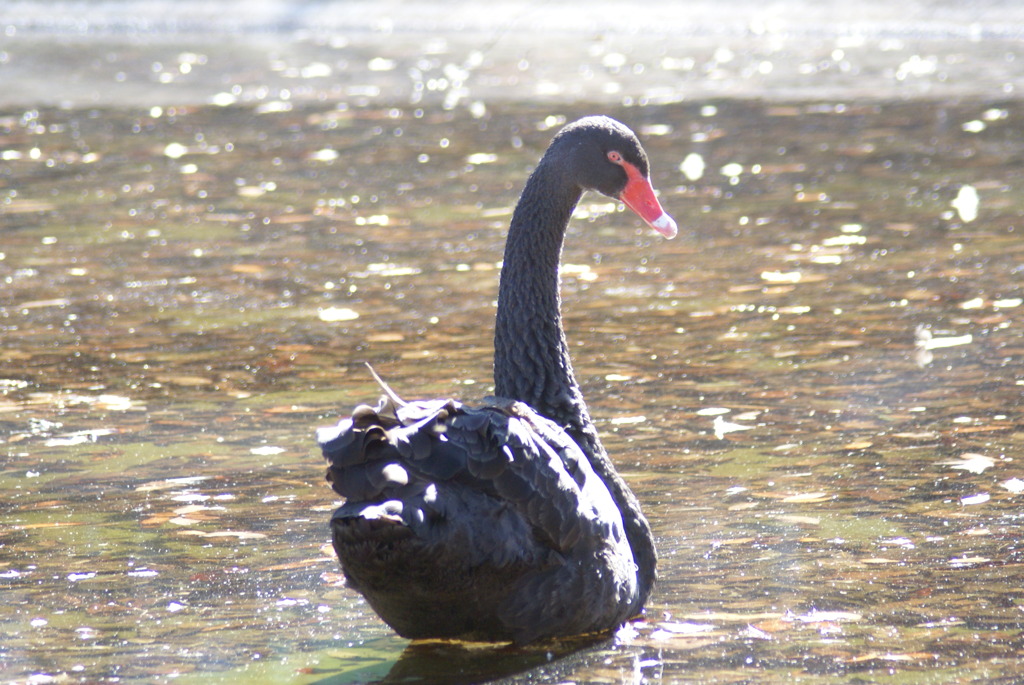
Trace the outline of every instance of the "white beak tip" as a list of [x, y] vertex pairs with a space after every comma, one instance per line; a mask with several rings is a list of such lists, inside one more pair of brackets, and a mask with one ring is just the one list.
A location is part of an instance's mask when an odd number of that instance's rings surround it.
[[678, 229], [676, 222], [668, 214], [663, 212], [658, 218], [651, 222], [651, 226], [666, 238], [671, 239], [677, 235]]

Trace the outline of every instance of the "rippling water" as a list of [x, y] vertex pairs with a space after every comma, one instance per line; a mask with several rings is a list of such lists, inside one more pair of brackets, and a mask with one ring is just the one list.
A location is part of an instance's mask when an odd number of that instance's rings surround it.
[[[389, 669], [403, 646], [341, 583], [327, 543], [326, 521], [335, 503], [312, 448], [311, 429], [377, 394], [361, 364], [369, 360], [406, 394], [480, 397], [489, 393], [490, 327], [503, 232], [518, 186], [563, 117], [520, 106], [498, 116], [329, 107], [262, 113], [243, 107], [166, 112], [49, 110], [4, 119], [3, 380], [5, 553], [5, 672], [135, 679], [199, 672], [276, 674], [303, 681], [343, 668], [357, 681]], [[644, 625], [551, 671], [553, 678], [596, 678], [607, 670], [678, 678], [717, 673], [850, 674], [882, 669], [958, 674], [1011, 672], [1017, 662], [1019, 479], [1021, 365], [1019, 195], [1020, 108], [1015, 105], [767, 105], [723, 103], [609, 110], [645, 134], [662, 199], [685, 228], [673, 243], [651, 235], [601, 197], [585, 197], [569, 235], [563, 286], [577, 368], [611, 451], [641, 497], [660, 538], [662, 579]], [[964, 203], [965, 187], [978, 196], [977, 219]]]
[[[412, 102], [416, 79], [401, 55], [341, 53], [398, 92], [346, 91], [364, 83], [329, 62], [331, 76], [302, 77], [303, 59], [284, 59], [278, 76], [309, 89], [239, 91], [233, 101], [174, 103], [175, 85], [211, 63], [173, 41], [85, 64], [89, 89], [108, 68], [137, 82], [144, 105], [116, 90], [107, 104], [7, 105], [0, 113], [0, 361], [1, 531], [0, 676], [14, 682], [82, 681], [471, 682], [506, 676], [538, 682], [942, 682], [1013, 681], [1021, 667], [1021, 401], [1024, 373], [1021, 157], [1024, 110], [1001, 85], [958, 101], [838, 98], [750, 101], [695, 96], [681, 88], [715, 74], [684, 75], [675, 98], [644, 99], [644, 86], [571, 103], [572, 80], [530, 64], [522, 72], [530, 88], [550, 77], [565, 93], [514, 95], [509, 82], [465, 81], [467, 94], [447, 103], [452, 81]], [[563, 282], [567, 329], [581, 380], [606, 445], [644, 504], [660, 542], [662, 578], [645, 618], [611, 640], [522, 651], [409, 643], [394, 636], [342, 582], [328, 542], [327, 518], [338, 503], [326, 483], [311, 431], [378, 393], [362, 364], [370, 361], [403, 395], [478, 398], [490, 393], [490, 332], [504, 230], [524, 178], [560, 124], [597, 109], [629, 123], [643, 138], [663, 204], [680, 221], [681, 236], [666, 242], [603, 197], [585, 196], [567, 236]], [[610, 49], [593, 57], [601, 83], [627, 83], [623, 70]], [[232, 93], [240, 78], [210, 68], [210, 94]], [[28, 42], [5, 44], [0, 70], [24, 64]], [[937, 73], [920, 72], [903, 81], [944, 88]], [[445, 73], [444, 56], [419, 81]]]

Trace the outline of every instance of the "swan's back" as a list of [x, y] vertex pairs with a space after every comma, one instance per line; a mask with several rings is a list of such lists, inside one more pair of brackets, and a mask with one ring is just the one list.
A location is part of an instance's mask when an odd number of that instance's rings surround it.
[[332, 517], [333, 542], [349, 585], [363, 594], [375, 611], [401, 635], [411, 638], [441, 637], [526, 642], [541, 638], [600, 631], [615, 627], [641, 610], [635, 562], [624, 532], [621, 512], [578, 445], [557, 425], [517, 402], [492, 398], [484, 407], [470, 408], [452, 400], [414, 402], [399, 406], [386, 399], [376, 408], [362, 406], [335, 427], [321, 430], [317, 438], [330, 465], [327, 477], [335, 491], [347, 499]]

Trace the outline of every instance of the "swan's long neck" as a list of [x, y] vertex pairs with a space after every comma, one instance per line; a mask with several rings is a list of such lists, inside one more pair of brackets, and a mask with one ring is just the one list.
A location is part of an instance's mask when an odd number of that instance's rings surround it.
[[529, 178], [513, 215], [506, 244], [499, 288], [495, 340], [495, 395], [525, 402], [538, 412], [566, 427], [585, 450], [597, 448], [599, 444], [573, 371], [560, 313], [559, 268], [563, 241], [569, 219], [583, 192], [545, 157]]
[[582, 449], [618, 504], [638, 569], [640, 587], [637, 608], [645, 602], [654, 583], [656, 558], [653, 536], [636, 498], [614, 468], [597, 435], [573, 372], [561, 318], [558, 271], [566, 228], [582, 191], [557, 164], [545, 157], [528, 180], [513, 215], [507, 240], [499, 288], [495, 338], [495, 395], [525, 402], [538, 412], [562, 425]]

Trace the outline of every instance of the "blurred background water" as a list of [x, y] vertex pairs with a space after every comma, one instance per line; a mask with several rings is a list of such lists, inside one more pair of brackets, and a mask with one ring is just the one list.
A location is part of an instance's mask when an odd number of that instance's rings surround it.
[[1018, 49], [1024, 27], [1024, 7], [1011, 0], [881, 2], [755, 2], [751, 0], [653, 0], [640, 7], [630, 2], [452, 2], [348, 1], [288, 2], [284, 0], [151, 2], [10, 0], [0, 7], [0, 68], [4, 83], [0, 105], [169, 104], [248, 102], [286, 95], [292, 101], [355, 97], [395, 104], [443, 92], [449, 101], [512, 99], [671, 102], [693, 97], [798, 98], [1015, 97], [1022, 85]]

